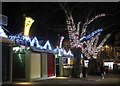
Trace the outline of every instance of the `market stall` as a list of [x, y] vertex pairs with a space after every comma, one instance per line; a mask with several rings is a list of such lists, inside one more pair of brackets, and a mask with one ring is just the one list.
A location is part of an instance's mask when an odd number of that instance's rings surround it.
[[55, 77], [55, 72], [54, 57], [54, 53], [51, 53], [45, 50], [36, 49], [35, 47], [18, 46], [17, 46], [15, 47], [13, 47], [13, 53], [14, 51], [13, 56], [13, 80], [17, 81], [16, 80], [28, 81], [32, 81], [44, 79], [48, 79], [52, 77]]
[[59, 77], [63, 77], [63, 57], [61, 57], [57, 55], [55, 59], [56, 72], [56, 76]]
[[2, 65], [1, 64], [2, 68], [1, 66], [2, 69], [2, 78], [1, 76], [3, 84], [4, 83], [13, 81], [12, 80], [12, 46], [14, 43], [14, 42], [6, 38], [2, 37], [0, 37], [0, 43], [1, 55], [0, 53], [1, 56], [0, 57], [3, 57], [1, 59], [2, 63], [1, 61]]
[[69, 50], [65, 50], [64, 48], [59, 49], [59, 48], [54, 51], [56, 51], [59, 53], [56, 53], [56, 59], [55, 57], [56, 62], [55, 60], [56, 70], [56, 76], [61, 77], [70, 77], [72, 73], [72, 71], [74, 60], [73, 55], [70, 49]]
[[63, 76], [71, 77], [72, 73], [73, 64], [74, 60], [74, 58], [65, 58], [64, 56], [63, 61]]

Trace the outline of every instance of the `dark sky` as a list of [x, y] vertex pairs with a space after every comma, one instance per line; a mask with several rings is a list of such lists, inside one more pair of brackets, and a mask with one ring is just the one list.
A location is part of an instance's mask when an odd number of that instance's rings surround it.
[[[32, 26], [30, 32], [30, 36], [37, 36], [38, 39], [47, 39], [52, 40], [54, 41], [58, 39], [58, 36], [59, 34], [64, 36], [67, 38], [68, 36], [65, 19], [66, 18], [64, 12], [61, 8], [58, 2], [19, 2], [3, 2], [2, 5], [2, 14], [8, 16], [8, 26], [6, 27], [12, 34], [16, 34], [24, 31], [24, 15], [32, 17], [35, 21]], [[100, 3], [92, 3], [74, 2], [71, 2], [67, 3], [61, 3], [65, 6], [70, 10], [73, 9], [72, 12], [75, 23], [76, 23], [79, 21], [83, 22], [81, 23], [83, 24], [88, 15], [89, 14], [90, 14], [89, 18], [91, 19], [91, 18], [100, 13], [106, 13], [108, 16], [101, 18], [97, 20], [91, 24], [89, 26], [87, 29], [87, 33], [94, 31], [96, 29], [100, 28], [107, 29], [102, 33], [102, 37], [103, 37], [108, 33], [112, 32], [116, 33], [120, 31], [119, 29], [120, 25], [120, 19], [119, 21], [120, 13], [120, 7], [119, 3], [113, 3], [108, 2]], [[114, 33], [109, 40], [109, 41], [111, 44], [114, 39]]]

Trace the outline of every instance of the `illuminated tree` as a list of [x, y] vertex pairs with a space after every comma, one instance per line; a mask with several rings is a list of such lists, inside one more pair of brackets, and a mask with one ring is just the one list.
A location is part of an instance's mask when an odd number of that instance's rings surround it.
[[[90, 56], [96, 57], [94, 56], [97, 55], [98, 51], [99, 52], [106, 41], [110, 36], [111, 34], [106, 35], [106, 37], [101, 41], [102, 42], [98, 44], [99, 38], [102, 31], [98, 31], [102, 29], [99, 29], [86, 36], [86, 33], [88, 25], [89, 25], [96, 20], [102, 17], [106, 16], [106, 14], [104, 13], [99, 14], [90, 19], [91, 18], [87, 17], [85, 23], [83, 23], [80, 27], [81, 22], [79, 22], [76, 24], [75, 25], [74, 20], [72, 14], [72, 10], [74, 9], [70, 10], [69, 9], [68, 7], [64, 8], [66, 7], [62, 4], [59, 5], [63, 8], [63, 9], [66, 15], [66, 21], [67, 27], [69, 38], [70, 43], [71, 47], [72, 48], [77, 47], [75, 46], [83, 48], [82, 49], [82, 53], [84, 53], [86, 57], [87, 56], [88, 58], [92, 58]], [[88, 40], [83, 40], [83, 38], [85, 38]]]
[[[102, 17], [106, 16], [106, 14], [105, 13], [99, 14], [90, 19], [89, 16], [87, 17], [85, 22], [81, 25], [82, 22], [77, 22], [79, 23], [75, 24], [74, 21], [72, 14], [72, 10], [74, 9], [70, 10], [67, 6], [68, 5], [62, 4], [60, 2], [60, 5], [64, 11], [66, 16], [66, 21], [67, 27], [69, 38], [70, 43], [71, 47], [71, 48], [73, 51], [74, 57], [75, 59], [73, 69], [74, 70], [74, 69], [78, 71], [77, 76], [75, 72], [76, 71], [72, 71], [75, 73], [73, 73], [73, 77], [78, 77], [78, 76], [80, 73], [81, 72], [77, 70], [80, 70], [80, 67], [77, 65], [80, 65], [80, 60], [82, 60], [78, 58], [80, 58], [80, 54], [83, 53], [84, 53], [84, 54], [88, 59], [93, 58], [97, 58], [98, 53], [101, 49], [103, 45], [110, 36], [111, 34], [106, 35], [106, 37], [99, 43], [98, 43], [100, 35], [102, 31], [98, 31], [102, 29], [98, 29], [97, 31], [93, 32], [92, 33], [88, 35], [86, 34], [88, 26], [89, 25], [94, 21]], [[78, 49], [81, 48], [82, 50], [82, 51]], [[85, 41], [84, 39], [85, 37]]]

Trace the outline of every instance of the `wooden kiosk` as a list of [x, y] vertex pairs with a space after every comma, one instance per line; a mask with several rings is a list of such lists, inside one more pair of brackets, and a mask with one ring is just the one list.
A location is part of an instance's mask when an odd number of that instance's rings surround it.
[[2, 63], [1, 67], [2, 65], [1, 69], [2, 67], [2, 83], [7, 83], [12, 81], [12, 45], [15, 43], [7, 38], [1, 37], [0, 38], [0, 50], [1, 48], [0, 52], [1, 50], [0, 54], [1, 52], [0, 56], [1, 54], [0, 58], [1, 60], [0, 61], [3, 61], [0, 63]]
[[[13, 52], [14, 52], [13, 55], [13, 80], [17, 81], [16, 80], [28, 81], [32, 81], [44, 79], [55, 78], [56, 74], [55, 76], [55, 67], [54, 63], [55, 61], [54, 52], [49, 51], [45, 50], [41, 50], [34, 47], [19, 46], [15, 47], [13, 47]], [[18, 50], [18, 51], [14, 51], [14, 50], [18, 49], [16, 48], [19, 47]]]

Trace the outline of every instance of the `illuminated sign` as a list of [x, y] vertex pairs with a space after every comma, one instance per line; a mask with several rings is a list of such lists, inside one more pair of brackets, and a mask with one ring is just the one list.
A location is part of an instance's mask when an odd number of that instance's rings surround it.
[[104, 62], [104, 66], [108, 66], [110, 68], [108, 69], [113, 69], [113, 66], [114, 62]]
[[30, 28], [32, 24], [34, 21], [31, 17], [27, 17], [26, 16], [25, 21], [24, 34], [25, 36], [29, 36], [29, 34]]

